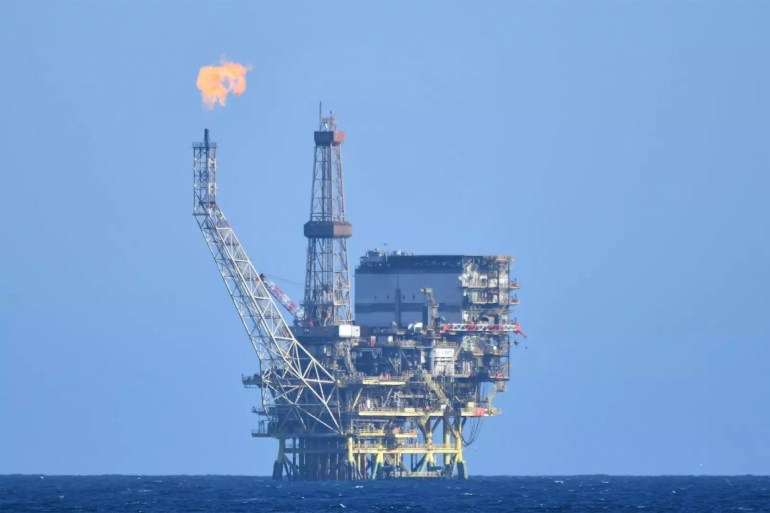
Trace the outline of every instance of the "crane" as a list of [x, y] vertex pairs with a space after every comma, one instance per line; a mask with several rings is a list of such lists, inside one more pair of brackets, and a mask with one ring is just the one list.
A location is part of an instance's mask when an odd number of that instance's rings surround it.
[[296, 321], [303, 321], [305, 314], [304, 310], [298, 305], [281, 289], [277, 285], [274, 281], [268, 279], [264, 274], [260, 274], [260, 278], [263, 282], [273, 298], [283, 305], [286, 310], [290, 312]]
[[272, 424], [271, 429], [285, 433], [299, 433], [324, 429], [331, 433], [342, 433], [336, 406], [338, 391], [335, 377], [303, 346], [298, 342], [272, 299], [265, 283], [251, 261], [216, 201], [217, 183], [216, 143], [209, 141], [209, 129], [205, 129], [203, 143], [193, 143], [194, 157], [194, 216], [238, 313], [259, 361], [259, 372], [255, 378], [262, 390], [262, 406]]

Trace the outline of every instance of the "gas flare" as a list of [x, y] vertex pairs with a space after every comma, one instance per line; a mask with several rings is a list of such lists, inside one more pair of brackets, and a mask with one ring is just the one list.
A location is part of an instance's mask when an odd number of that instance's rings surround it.
[[236, 96], [241, 95], [246, 89], [246, 74], [250, 70], [250, 66], [245, 66], [239, 63], [222, 60], [220, 66], [202, 66], [199, 72], [196, 84], [201, 93], [203, 103], [209, 109], [213, 109], [218, 102], [222, 107], [226, 104], [226, 100], [228, 93], [232, 93]]

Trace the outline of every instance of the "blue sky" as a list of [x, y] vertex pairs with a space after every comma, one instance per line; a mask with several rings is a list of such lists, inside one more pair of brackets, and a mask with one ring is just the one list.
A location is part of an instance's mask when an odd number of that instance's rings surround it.
[[[269, 474], [276, 443], [250, 439], [256, 393], [242, 388], [239, 375], [255, 371], [255, 357], [192, 217], [192, 146], [207, 126], [220, 147], [220, 202], [259, 270], [277, 277], [290, 296], [301, 297], [313, 151], [318, 101], [335, 111], [347, 137], [344, 153], [348, 217], [356, 229], [349, 245], [351, 262], [376, 245], [424, 253], [514, 254], [521, 288], [517, 317], [530, 338], [512, 353], [514, 365], [509, 391], [497, 398], [506, 414], [486, 422], [480, 440], [467, 452], [471, 474], [770, 474], [770, 342], [767, 330], [770, 96], [770, 4], [763, 2], [216, 2], [17, 2], [5, 4], [0, 22], [0, 134], [3, 144], [4, 247], [0, 259], [0, 473]], [[252, 65], [245, 94], [213, 112], [203, 110], [195, 83], [198, 68], [223, 56]]]

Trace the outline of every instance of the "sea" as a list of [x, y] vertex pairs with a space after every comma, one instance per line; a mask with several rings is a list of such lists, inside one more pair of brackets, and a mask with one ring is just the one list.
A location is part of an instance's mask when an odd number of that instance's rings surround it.
[[333, 482], [278, 482], [266, 477], [224, 476], [139, 476], [117, 475], [92, 476], [0, 475], [0, 512], [122, 512], [143, 513], [166, 512], [347, 512], [393, 512], [406, 513], [429, 512], [677, 512], [770, 512], [770, 476], [677, 476], [643, 477], [610, 476], [472, 477], [466, 481], [450, 480], [412, 480]]

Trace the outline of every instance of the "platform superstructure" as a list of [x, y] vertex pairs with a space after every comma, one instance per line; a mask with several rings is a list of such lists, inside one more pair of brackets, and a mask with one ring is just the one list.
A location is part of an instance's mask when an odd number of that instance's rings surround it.
[[194, 144], [194, 214], [258, 356], [259, 371], [243, 377], [244, 386], [261, 389], [261, 406], [253, 408], [260, 418], [252, 436], [278, 439], [278, 451], [272, 477], [309, 480], [468, 476], [463, 447], [475, 441], [481, 419], [502, 413], [492, 404], [495, 394], [505, 390], [510, 370], [510, 348], [522, 331], [509, 313], [517, 303], [518, 282], [510, 278], [512, 256], [424, 255], [372, 250], [362, 257], [356, 269], [355, 322], [352, 314], [347, 245], [353, 227], [345, 218], [341, 148], [345, 138], [332, 114], [321, 117], [316, 131], [310, 215], [303, 232], [308, 241], [305, 293], [301, 309], [272, 281], [256, 270], [216, 202], [216, 146], [205, 132], [204, 142]]

